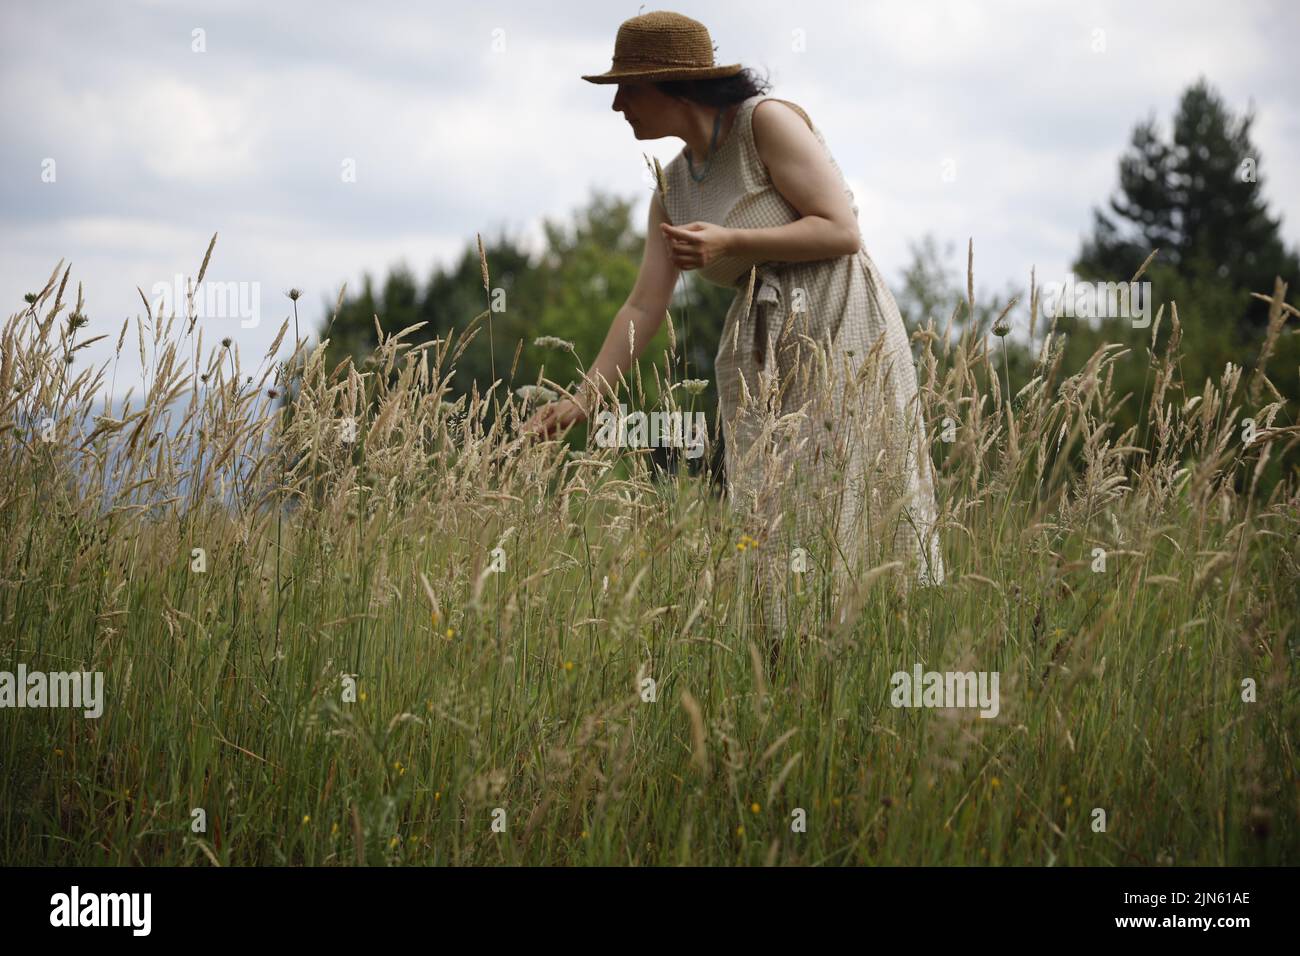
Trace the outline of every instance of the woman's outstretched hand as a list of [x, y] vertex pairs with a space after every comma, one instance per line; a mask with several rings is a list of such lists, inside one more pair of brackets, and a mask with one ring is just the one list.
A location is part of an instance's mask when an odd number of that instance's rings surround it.
[[562, 399], [541, 407], [522, 426], [523, 433], [535, 433], [540, 437], [546, 438], [556, 433], [561, 433], [571, 425], [577, 422], [586, 420], [588, 416], [584, 408], [576, 401], [569, 399]]

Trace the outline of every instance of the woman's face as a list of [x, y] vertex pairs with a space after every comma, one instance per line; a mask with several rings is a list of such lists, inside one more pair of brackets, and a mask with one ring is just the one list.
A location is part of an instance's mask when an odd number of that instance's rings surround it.
[[673, 100], [649, 82], [619, 83], [612, 108], [623, 114], [637, 139], [657, 139], [674, 134], [666, 127], [675, 104]]

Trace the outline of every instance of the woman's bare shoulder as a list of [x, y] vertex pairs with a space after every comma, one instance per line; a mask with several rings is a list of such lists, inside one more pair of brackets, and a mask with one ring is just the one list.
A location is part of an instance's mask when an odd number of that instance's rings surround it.
[[[751, 134], [755, 149], [766, 164], [771, 149], [797, 149], [810, 138], [816, 141], [817, 135], [810, 119], [801, 107], [788, 101], [768, 98], [761, 101], [753, 107], [751, 119]], [[785, 108], [759, 109], [769, 102], [782, 104]]]
[[[751, 124], [756, 128], [770, 128], [776, 125], [781, 125], [793, 129], [803, 126], [814, 132], [815, 127], [807, 113], [797, 104], [790, 101], [767, 96], [756, 103], [751, 112]], [[759, 109], [768, 103], [781, 104], [785, 109]]]

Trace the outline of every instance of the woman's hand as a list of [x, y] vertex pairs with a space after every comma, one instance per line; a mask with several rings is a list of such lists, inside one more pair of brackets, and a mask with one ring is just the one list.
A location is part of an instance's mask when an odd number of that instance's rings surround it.
[[563, 399], [548, 404], [537, 410], [525, 423], [522, 428], [523, 433], [535, 432], [541, 437], [548, 437], [557, 432], [561, 433], [571, 425], [577, 422], [586, 420], [588, 416], [586, 410], [576, 401], [569, 399]]
[[734, 230], [727, 227], [705, 222], [693, 222], [680, 227], [661, 223], [663, 234], [669, 245], [669, 255], [675, 266], [683, 270], [697, 269], [708, 265], [729, 253]]

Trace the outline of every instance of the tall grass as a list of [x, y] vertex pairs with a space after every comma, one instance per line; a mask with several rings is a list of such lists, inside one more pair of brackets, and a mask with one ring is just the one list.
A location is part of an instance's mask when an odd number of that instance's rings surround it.
[[[947, 582], [903, 592], [871, 573], [833, 604], [811, 578], [791, 581], [804, 621], [772, 656], [754, 635], [752, 574], [767, 542], [695, 476], [654, 474], [642, 452], [525, 439], [517, 427], [529, 408], [501, 386], [455, 399], [447, 382], [476, 329], [413, 345], [413, 328], [385, 337], [365, 366], [324, 367], [325, 344], [299, 340], [289, 363], [274, 363], [280, 340], [249, 370], [235, 343], [210, 342], [189, 316], [142, 316], [134, 335], [146, 376], [144, 391], [96, 420], [91, 413], [117, 367], [81, 368], [81, 302], [69, 312], [60, 272], [4, 325], [0, 389], [0, 669], [103, 671], [107, 698], [99, 720], [68, 709], [0, 710], [0, 860], [7, 864], [1233, 864], [1297, 862], [1297, 487], [1293, 476], [1261, 500], [1254, 479], [1296, 429], [1273, 426], [1283, 403], [1246, 400], [1238, 367], [1206, 383], [1180, 381], [1178, 308], [1170, 302], [1151, 332], [1151, 449], [1111, 429], [1110, 368], [1141, 357], [1102, 347], [1081, 370], [1062, 369], [1059, 333], [1043, 333], [1031, 381], [1011, 384], [998, 375], [997, 343], [948, 327], [918, 330], [920, 380], [937, 470]], [[890, 676], [920, 663], [928, 670], [999, 671], [1002, 712], [891, 707]], [[1269, 391], [1262, 367], [1245, 383], [1251, 396]], [[1288, 316], [1275, 291], [1276, 338]]]

